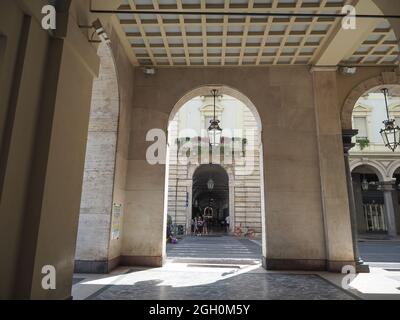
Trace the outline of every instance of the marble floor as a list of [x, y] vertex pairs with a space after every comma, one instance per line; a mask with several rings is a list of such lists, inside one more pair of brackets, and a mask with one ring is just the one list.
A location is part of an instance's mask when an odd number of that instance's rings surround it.
[[73, 295], [74, 299], [105, 300], [211, 300], [272, 300], [326, 300], [330, 299], [339, 300], [366, 299], [400, 299], [400, 268], [372, 267], [370, 274], [359, 275], [351, 282], [348, 291], [342, 288], [343, 275], [324, 272], [317, 273], [307, 272], [273, 272], [264, 270], [260, 265], [261, 247], [259, 242], [245, 239], [241, 240], [227, 237], [202, 237], [198, 238], [187, 238], [176, 245], [168, 247], [168, 257], [167, 262], [162, 268], [142, 268], [122, 267], [118, 268], [108, 275], [78, 274], [74, 276]]

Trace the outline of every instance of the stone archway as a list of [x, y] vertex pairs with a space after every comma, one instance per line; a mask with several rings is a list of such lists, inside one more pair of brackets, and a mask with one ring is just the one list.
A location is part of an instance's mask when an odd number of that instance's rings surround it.
[[377, 89], [384, 86], [390, 88], [390, 87], [400, 85], [400, 78], [398, 74], [394, 72], [382, 72], [381, 75], [374, 77], [364, 81], [356, 86], [348, 95], [342, 107], [341, 112], [341, 121], [343, 129], [352, 129], [352, 116], [353, 110], [359, 98], [363, 95], [369, 92]]
[[[216, 164], [202, 164], [195, 169], [192, 178], [192, 191], [189, 195], [197, 206], [195, 204], [189, 211], [190, 215], [190, 219], [192, 219], [196, 216], [202, 216], [205, 214], [204, 210], [207, 206], [212, 208], [212, 216], [208, 218], [208, 234], [223, 233], [228, 231], [220, 227], [225, 220], [225, 215], [232, 216], [230, 201], [231, 203], [230, 190], [232, 177], [230, 177], [227, 171], [222, 165]], [[212, 179], [212, 189], [209, 189], [208, 183]]]
[[363, 166], [365, 166], [371, 168], [372, 170], [376, 175], [379, 179], [379, 181], [385, 181], [386, 175], [386, 171], [379, 162], [374, 161], [370, 160], [358, 160], [350, 163], [350, 171], [352, 172], [357, 168]]
[[237, 99], [247, 106], [253, 114], [257, 122], [260, 134], [262, 133], [262, 123], [260, 115], [257, 109], [251, 100], [245, 95], [238, 90], [232, 87], [224, 85], [218, 84], [213, 85], [204, 85], [191, 90], [181, 97], [172, 110], [169, 117], [169, 122], [171, 122], [181, 107], [188, 101], [195, 97], [209, 94], [212, 89], [218, 89], [219, 94], [226, 95], [233, 97]]
[[357, 231], [360, 234], [388, 232], [388, 222], [387, 211], [385, 207], [385, 196], [382, 187], [384, 179], [384, 173], [377, 163], [368, 161], [362, 162], [352, 163], [351, 170], [356, 213]]
[[399, 171], [400, 167], [400, 160], [397, 160], [392, 163], [388, 169], [387, 177], [390, 178], [392, 178], [397, 171]]
[[[228, 193], [229, 203], [229, 213], [231, 221], [230, 231], [233, 232], [233, 227], [235, 223], [234, 218], [235, 213], [234, 208], [234, 194], [235, 176], [232, 167], [219, 164], [219, 166], [225, 171], [228, 176], [228, 187], [229, 195]], [[188, 180], [190, 181], [189, 190], [189, 208], [194, 204], [192, 202], [193, 198], [193, 178], [197, 171], [202, 165], [195, 166], [194, 165], [189, 168], [188, 175]], [[192, 212], [188, 211], [187, 220], [187, 228], [191, 227], [190, 226], [191, 213]]]
[[[261, 131], [262, 127], [261, 120], [258, 111], [250, 99], [236, 89], [223, 85], [204, 85], [191, 90], [183, 95], [175, 105], [170, 114], [168, 122], [168, 145], [167, 158], [170, 159], [171, 155], [176, 153], [173, 144], [175, 139], [171, 139], [171, 133], [176, 130], [174, 123], [180, 109], [184, 107], [189, 102], [195, 98], [209, 95], [212, 88], [217, 88], [220, 94], [227, 97], [238, 101], [247, 109], [246, 113], [251, 115], [254, 120], [253, 125], [257, 128], [255, 141], [258, 141], [257, 149], [258, 155], [256, 158], [256, 173], [252, 174], [258, 175], [259, 179], [259, 185], [258, 190], [259, 196], [258, 200], [259, 206], [258, 220], [259, 219], [256, 235], [261, 236], [265, 239], [265, 218], [264, 201], [263, 154], [261, 136]], [[249, 219], [247, 223], [243, 224], [242, 220], [246, 221], [246, 217], [242, 211], [241, 218], [235, 219], [235, 191], [239, 193], [238, 189], [251, 188], [242, 181], [238, 181], [237, 177], [240, 173], [238, 168], [231, 164], [227, 165], [221, 161], [220, 165], [227, 171], [229, 178], [229, 200], [230, 214], [231, 221], [229, 225], [232, 233], [236, 222], [240, 224], [243, 230], [253, 230], [252, 224], [258, 223]], [[187, 180], [185, 186], [189, 192], [189, 208], [192, 205], [191, 198], [192, 185], [191, 180], [199, 165], [190, 165], [187, 170]], [[170, 162], [167, 159], [166, 173], [166, 182], [171, 179], [169, 175], [171, 171]], [[186, 231], [190, 226], [190, 222], [189, 215], [186, 213]], [[164, 208], [174, 209], [166, 204]], [[182, 219], [178, 219], [180, 224], [184, 223]], [[166, 193], [165, 199], [171, 199]], [[238, 211], [245, 209], [244, 208], [238, 208]], [[234, 188], [237, 182], [237, 189]], [[177, 192], [172, 189], [172, 193]], [[258, 215], [254, 211], [253, 215]], [[170, 175], [174, 176], [174, 172]]]

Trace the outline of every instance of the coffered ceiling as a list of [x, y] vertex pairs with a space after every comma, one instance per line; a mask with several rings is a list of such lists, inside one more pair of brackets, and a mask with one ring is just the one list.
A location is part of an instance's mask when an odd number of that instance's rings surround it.
[[[121, 0], [118, 10], [158, 10], [173, 11], [173, 14], [151, 14], [118, 13], [117, 17], [126, 45], [135, 64], [145, 66], [210, 66], [303, 65], [320, 64], [373, 65], [398, 65], [398, 45], [394, 34], [387, 20], [381, 19], [371, 19], [361, 22], [361, 27], [350, 36], [341, 29], [341, 17], [304, 17], [282, 16], [276, 17], [239, 15], [244, 12], [262, 13], [269, 12], [283, 13], [326, 14], [341, 13], [343, 5], [358, 3], [352, 0], [197, 0]], [[214, 12], [212, 15], [187, 14], [200, 11]], [[363, 13], [369, 10], [364, 1], [359, 9]], [[338, 47], [335, 43], [340, 35], [343, 39]], [[236, 12], [238, 15], [224, 15], [223, 12]], [[336, 54], [339, 59], [328, 59]]]

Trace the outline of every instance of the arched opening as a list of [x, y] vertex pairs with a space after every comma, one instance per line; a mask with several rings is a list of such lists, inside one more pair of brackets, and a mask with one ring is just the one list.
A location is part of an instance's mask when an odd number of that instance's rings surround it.
[[[228, 234], [230, 225], [229, 204], [229, 178], [225, 169], [221, 165], [207, 164], [198, 167], [193, 176], [192, 199], [191, 222], [191, 234], [213, 235], [218, 234]], [[198, 220], [202, 218], [201, 228], [198, 228]]]
[[[343, 125], [357, 130], [353, 142], [355, 146], [350, 152], [350, 164], [354, 169], [352, 173], [355, 204], [357, 216], [358, 234], [381, 234], [391, 237], [397, 236], [398, 224], [398, 215], [396, 195], [395, 191], [397, 188], [393, 176], [393, 164], [397, 162], [400, 149], [398, 148], [393, 152], [386, 144], [381, 133], [385, 127], [384, 122], [389, 119], [395, 120], [396, 125], [400, 124], [400, 86], [395, 84], [399, 81], [396, 77], [389, 81], [386, 75], [368, 80], [354, 89], [348, 98], [343, 110], [342, 117]], [[354, 103], [351, 112], [351, 117], [348, 117], [349, 103]], [[381, 89], [388, 88], [387, 101]]]
[[[257, 253], [261, 259], [261, 247], [265, 247], [264, 198], [261, 131], [261, 121], [257, 111], [249, 99], [234, 89], [224, 86], [204, 86], [191, 91], [178, 101], [169, 118], [166, 178], [167, 183], [165, 213], [167, 217], [167, 240], [175, 243], [167, 247], [167, 256], [173, 255], [174, 246], [179, 247], [180, 243], [187, 243], [190, 238], [202, 236], [202, 242], [209, 236], [218, 245], [217, 237], [224, 237], [224, 241], [253, 240], [258, 244]], [[222, 132], [217, 146], [210, 144], [208, 129], [214, 117], [220, 121]], [[214, 105], [211, 89], [218, 89], [218, 96]], [[231, 253], [226, 252], [225, 257]]]
[[352, 170], [353, 189], [355, 195], [355, 199], [357, 214], [357, 221], [358, 231], [361, 235], [370, 234], [384, 234], [388, 232], [387, 221], [385, 210], [385, 203], [384, 196], [380, 182], [381, 180], [379, 171], [375, 167], [368, 165], [361, 165]]

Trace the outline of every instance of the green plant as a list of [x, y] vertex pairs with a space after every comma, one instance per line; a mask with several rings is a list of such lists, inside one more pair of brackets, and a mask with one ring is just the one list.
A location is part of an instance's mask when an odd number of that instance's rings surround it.
[[358, 138], [356, 142], [357, 142], [357, 143], [360, 147], [361, 150], [363, 150], [368, 147], [369, 147], [370, 143], [369, 139], [367, 138]]

